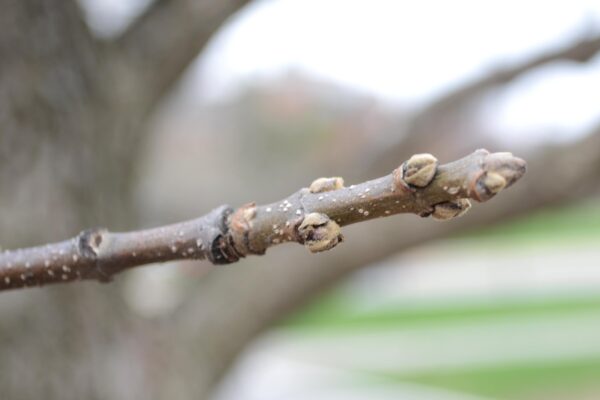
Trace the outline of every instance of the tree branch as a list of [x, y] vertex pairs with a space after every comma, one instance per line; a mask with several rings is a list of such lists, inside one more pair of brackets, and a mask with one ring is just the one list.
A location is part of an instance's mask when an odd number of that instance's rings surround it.
[[222, 206], [197, 219], [163, 227], [126, 233], [111, 233], [104, 229], [85, 230], [73, 239], [49, 245], [0, 253], [0, 290], [86, 279], [110, 281], [112, 276], [126, 269], [146, 264], [181, 259], [207, 259], [215, 264], [229, 264], [251, 254], [263, 255], [269, 247], [286, 242], [299, 242], [313, 252], [329, 250], [343, 240], [339, 227], [355, 223], [396, 214], [411, 213], [443, 220], [460, 216], [470, 208], [470, 199], [480, 202], [489, 200], [502, 190], [517, 181], [525, 172], [525, 162], [509, 153], [490, 153], [485, 150], [479, 150], [464, 158], [438, 167], [436, 158], [428, 154], [414, 155], [389, 175], [345, 188], [341, 178], [320, 178], [282, 201], [262, 206], [249, 203], [234, 210], [228, 206]]
[[[431, 151], [432, 144], [441, 143], [442, 147], [433, 151], [445, 152], [445, 143], [460, 142], [456, 136], [464, 134], [464, 129], [459, 129], [465, 122], [464, 111], [468, 106], [479, 100], [480, 96], [495, 88], [505, 85], [522, 76], [540, 67], [559, 61], [569, 61], [583, 63], [588, 61], [600, 52], [600, 35], [576, 41], [558, 49], [544, 52], [521, 63], [508, 67], [503, 68], [467, 83], [463, 86], [455, 89], [437, 99], [418, 112], [411, 120], [403, 135], [399, 135], [392, 143], [387, 143], [385, 148], [376, 149], [373, 156], [368, 158], [367, 170], [376, 170], [380, 168], [388, 168], [395, 163], [404, 150], [420, 152], [427, 148]], [[443, 135], [444, 141], [437, 140]], [[469, 145], [478, 145], [471, 142]], [[449, 156], [448, 153], [441, 156]]]
[[116, 51], [130, 72], [131, 78], [135, 78], [143, 92], [149, 109], [163, 96], [180, 77], [183, 72], [222, 24], [233, 14], [249, 2], [249, 0], [156, 0], [115, 42]]
[[511, 67], [503, 68], [495, 72], [480, 79], [470, 82], [463, 87], [450, 93], [446, 96], [440, 98], [428, 106], [426, 114], [430, 115], [444, 110], [449, 107], [455, 110], [459, 106], [471, 101], [480, 94], [490, 89], [510, 82], [516, 78], [539, 67], [562, 60], [566, 60], [581, 63], [587, 62], [596, 54], [600, 51], [600, 36], [589, 38], [585, 38], [558, 49], [542, 53], [524, 62]]

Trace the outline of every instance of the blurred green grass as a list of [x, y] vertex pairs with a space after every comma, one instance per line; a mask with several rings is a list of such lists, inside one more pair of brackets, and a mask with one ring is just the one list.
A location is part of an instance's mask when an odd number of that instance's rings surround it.
[[460, 237], [461, 239], [477, 241], [483, 241], [489, 244], [510, 245], [528, 245], [534, 243], [544, 243], [551, 244], [557, 241], [563, 243], [577, 242], [584, 240], [597, 241], [600, 237], [600, 201], [595, 200], [560, 208], [549, 208], [541, 210], [529, 216], [474, 231]]
[[[552, 363], [534, 363], [522, 365], [506, 365], [454, 371], [444, 371], [415, 374], [404, 374], [372, 373], [371, 377], [377, 379], [378, 384], [401, 384], [407, 382], [447, 389], [454, 391], [500, 399], [522, 400], [527, 399], [569, 399], [600, 398], [600, 359], [583, 359], [556, 362]], [[594, 394], [598, 395], [595, 397], [586, 397]]]
[[460, 323], [484, 322], [501, 317], [553, 316], [557, 317], [583, 311], [597, 311], [600, 317], [600, 294], [591, 296], [587, 295], [574, 298], [569, 297], [557, 298], [527, 298], [516, 301], [494, 301], [473, 303], [462, 301], [440, 306], [438, 302], [434, 305], [419, 305], [415, 307], [384, 309], [377, 309], [369, 311], [360, 311], [352, 306], [353, 301], [348, 295], [341, 293], [333, 293], [287, 321], [282, 327], [297, 330], [306, 330], [316, 333], [320, 331], [327, 333], [332, 333], [337, 330], [364, 330], [399, 329], [430, 324], [441, 325]]

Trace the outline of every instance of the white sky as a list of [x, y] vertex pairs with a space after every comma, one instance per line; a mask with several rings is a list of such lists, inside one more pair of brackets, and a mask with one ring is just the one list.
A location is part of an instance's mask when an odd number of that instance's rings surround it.
[[[600, 25], [600, 0], [524, 1], [431, 0], [413, 1], [390, 0], [265, 0], [256, 2], [235, 17], [215, 39], [190, 73], [185, 85], [192, 95], [210, 99], [220, 99], [234, 94], [242, 82], [269, 78], [293, 69], [364, 91], [385, 101], [419, 104], [458, 84], [499, 66], [530, 56], [533, 52], [564, 44], [591, 31], [597, 32]], [[487, 116], [502, 128], [508, 128], [518, 133], [524, 129], [550, 132], [583, 130], [600, 118], [600, 59], [591, 65], [582, 67], [566, 65], [546, 70], [513, 86], [503, 97], [503, 101]], [[89, 12], [91, 22], [100, 30], [117, 30], [149, 0], [82, 0]]]

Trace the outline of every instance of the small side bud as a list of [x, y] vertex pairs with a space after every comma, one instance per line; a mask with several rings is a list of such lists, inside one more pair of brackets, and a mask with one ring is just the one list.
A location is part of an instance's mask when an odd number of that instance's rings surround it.
[[319, 213], [311, 213], [306, 215], [298, 228], [298, 233], [304, 245], [306, 245], [310, 251], [314, 253], [328, 250], [334, 247], [339, 243], [343, 241], [343, 237], [340, 226], [334, 221], [330, 219], [327, 215]]
[[454, 201], [441, 203], [434, 206], [434, 212], [430, 215], [436, 220], [442, 221], [462, 216], [471, 208], [471, 202], [467, 199], [459, 199]]
[[433, 155], [426, 153], [422, 154], [415, 154], [406, 161], [402, 167], [402, 178], [406, 184], [417, 187], [426, 187], [433, 179], [437, 171], [438, 161]]
[[503, 189], [505, 188], [507, 183], [505, 178], [501, 175], [497, 173], [493, 172], [489, 172], [483, 179], [483, 184], [488, 191], [493, 194], [497, 194]]
[[325, 178], [318, 178], [312, 182], [309, 188], [310, 193], [319, 193], [337, 190], [344, 187], [344, 182], [343, 178], [339, 177], [331, 177]]

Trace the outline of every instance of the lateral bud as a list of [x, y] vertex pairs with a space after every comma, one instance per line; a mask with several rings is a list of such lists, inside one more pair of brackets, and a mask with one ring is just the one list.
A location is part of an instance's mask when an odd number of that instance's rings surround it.
[[427, 153], [417, 154], [410, 157], [400, 168], [400, 178], [406, 185], [421, 188], [428, 186], [433, 179], [437, 171], [438, 162], [437, 158], [432, 155]]
[[305, 216], [298, 228], [298, 233], [302, 242], [310, 251], [314, 253], [328, 250], [334, 247], [339, 243], [343, 241], [343, 237], [340, 226], [334, 221], [330, 219], [327, 215], [319, 213], [310, 213]]
[[310, 193], [319, 193], [337, 190], [344, 187], [344, 182], [343, 178], [339, 177], [325, 177], [316, 179], [312, 182], [309, 188]]
[[467, 199], [459, 199], [453, 201], [440, 203], [435, 205], [433, 211], [431, 215], [435, 220], [441, 221], [456, 218], [461, 216], [465, 214], [471, 207], [471, 202]]

